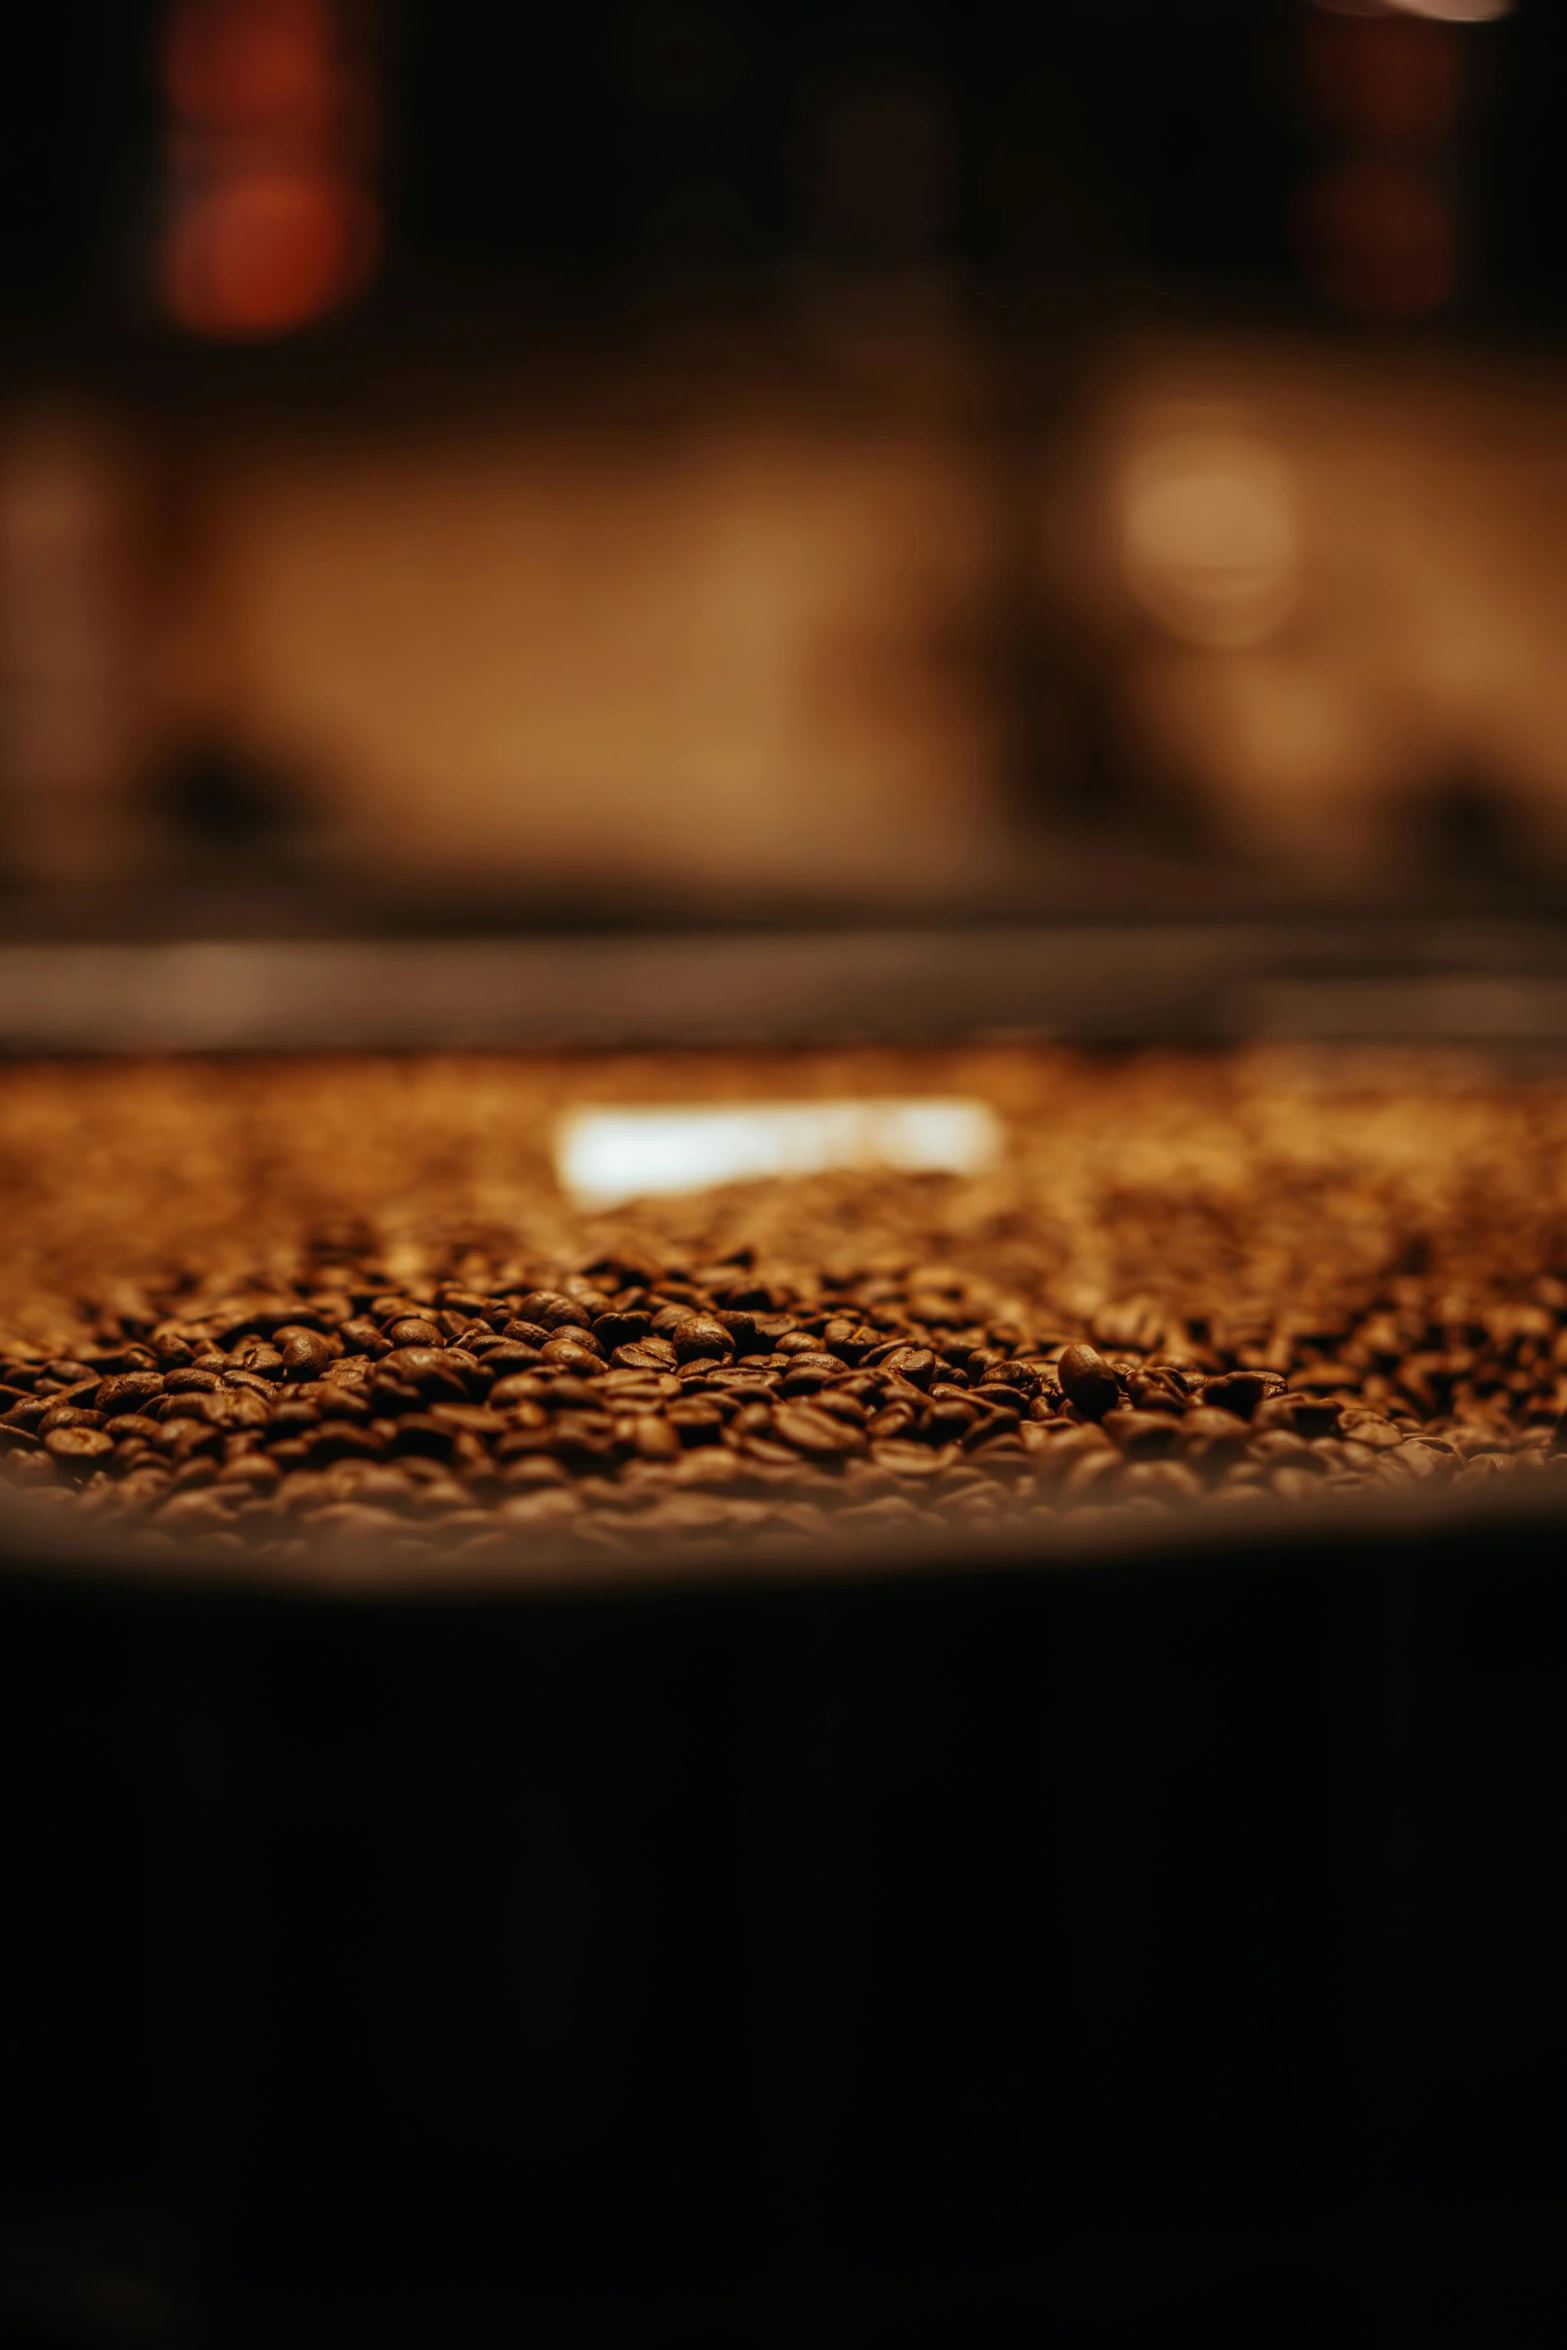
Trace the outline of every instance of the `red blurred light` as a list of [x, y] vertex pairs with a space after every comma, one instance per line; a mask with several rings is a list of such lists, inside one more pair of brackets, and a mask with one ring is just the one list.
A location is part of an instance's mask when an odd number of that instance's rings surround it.
[[1443, 137], [1458, 119], [1465, 101], [1466, 62], [1460, 37], [1447, 27], [1406, 17], [1387, 16], [1349, 20], [1315, 19], [1308, 22], [1307, 76], [1315, 111], [1325, 122], [1392, 144], [1429, 144]]
[[1452, 298], [1456, 279], [1456, 234], [1451, 208], [1429, 174], [1417, 165], [1389, 157], [1350, 158], [1328, 169], [1306, 193], [1298, 215], [1301, 240], [1314, 281], [1333, 299], [1352, 311], [1392, 318], [1412, 318], [1438, 310]]
[[163, 293], [170, 315], [190, 331], [221, 337], [264, 337], [293, 330], [332, 309], [367, 282], [377, 254], [379, 223], [374, 205], [357, 185], [322, 173], [258, 173], [225, 180], [186, 207], [171, 231], [165, 247]]
[[222, 130], [286, 124], [291, 130], [331, 121], [338, 95], [329, 21], [320, 0], [183, 0], [170, 21], [164, 53], [164, 87], [173, 109], [189, 123]]
[[162, 79], [171, 110], [168, 137], [169, 217], [159, 262], [159, 289], [166, 312], [187, 331], [214, 337], [262, 337], [294, 331], [356, 296], [372, 276], [379, 250], [380, 214], [366, 183], [372, 113], [366, 74], [348, 52], [341, 0], [175, 0], [167, 22]]

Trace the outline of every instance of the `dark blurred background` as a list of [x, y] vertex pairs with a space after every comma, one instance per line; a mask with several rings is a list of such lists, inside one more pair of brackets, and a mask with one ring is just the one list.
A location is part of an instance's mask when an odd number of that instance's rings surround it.
[[14, 935], [920, 917], [1555, 906], [1567, 896], [1567, 367], [1567, 20], [1538, 0], [1042, 0], [1036, 5], [811, 6], [644, 0], [545, 12], [454, 0], [57, 0], [15, 12], [0, 87], [0, 923]]

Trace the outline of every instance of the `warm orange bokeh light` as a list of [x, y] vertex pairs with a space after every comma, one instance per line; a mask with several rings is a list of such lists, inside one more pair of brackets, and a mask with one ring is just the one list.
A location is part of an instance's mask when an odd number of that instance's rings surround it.
[[159, 263], [159, 290], [165, 311], [187, 331], [218, 338], [263, 338], [296, 330], [353, 298], [369, 282], [379, 253], [379, 211], [363, 179], [371, 140], [367, 77], [345, 52], [342, 0], [175, 0], [167, 26], [162, 72], [169, 105], [170, 214]]

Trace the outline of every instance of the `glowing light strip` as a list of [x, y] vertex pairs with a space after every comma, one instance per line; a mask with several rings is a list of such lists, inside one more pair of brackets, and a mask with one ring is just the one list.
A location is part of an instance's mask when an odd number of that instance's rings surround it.
[[849, 1169], [889, 1169], [973, 1175], [993, 1166], [1003, 1145], [1000, 1121], [987, 1104], [967, 1099], [864, 1098], [804, 1103], [582, 1110], [565, 1115], [556, 1130], [555, 1159], [559, 1183], [578, 1205], [606, 1208], [643, 1195], [681, 1193], [715, 1185]]

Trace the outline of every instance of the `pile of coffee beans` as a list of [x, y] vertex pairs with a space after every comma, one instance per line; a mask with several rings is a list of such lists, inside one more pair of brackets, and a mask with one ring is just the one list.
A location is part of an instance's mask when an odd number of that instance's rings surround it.
[[938, 1266], [820, 1280], [804, 1295], [738, 1251], [716, 1266], [599, 1256], [544, 1287], [500, 1293], [449, 1281], [401, 1294], [339, 1267], [332, 1286], [230, 1298], [187, 1314], [121, 1313], [121, 1329], [67, 1358], [0, 1360], [0, 1450], [14, 1482], [75, 1492], [85, 1510], [268, 1551], [313, 1528], [407, 1544], [490, 1550], [525, 1528], [603, 1547], [922, 1528], [1110, 1506], [1145, 1511], [1441, 1481], [1462, 1491], [1505, 1473], [1544, 1469], [1555, 1454], [1567, 1336], [1567, 1292], [1548, 1280], [1533, 1301], [1494, 1307], [1457, 1327], [1432, 1323], [1430, 1303], [1405, 1290], [1339, 1330], [1240, 1332], [1215, 1312], [1173, 1329], [1136, 1301], [1092, 1315], [1086, 1331], [1028, 1328], [989, 1317], [960, 1273]]
[[[209, 1201], [179, 1256], [151, 1169], [82, 1152], [0, 1165], [0, 1193], [55, 1186], [9, 1300], [11, 1332], [0, 1332], [0, 1477], [158, 1544], [195, 1536], [236, 1554], [288, 1558], [328, 1535], [386, 1555], [501, 1556], [527, 1545], [623, 1554], [1048, 1522], [1082, 1510], [1144, 1518], [1417, 1486], [1454, 1491], [1553, 1472], [1567, 1398], [1567, 1229], [1545, 1161], [1563, 1117], [1559, 1092], [1338, 1093], [1167, 1059], [1113, 1069], [1053, 1054], [1009, 1064], [972, 1059], [1014, 1121], [1017, 1160], [990, 1179], [827, 1176], [654, 1205], [614, 1219], [573, 1214], [531, 1162], [518, 1200], [477, 1214], [465, 1181], [459, 1083], [439, 1134], [386, 1118], [386, 1071], [366, 1073], [356, 1100], [368, 1130], [357, 1153], [332, 1126], [334, 1187], [309, 1120], [289, 1132], [322, 1072], [226, 1072], [205, 1097], [190, 1072], [53, 1073], [130, 1125], [136, 1103], [185, 1099]], [[263, 1149], [237, 1112], [267, 1102]], [[413, 1209], [397, 1207], [398, 1135]]]

